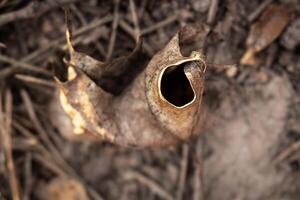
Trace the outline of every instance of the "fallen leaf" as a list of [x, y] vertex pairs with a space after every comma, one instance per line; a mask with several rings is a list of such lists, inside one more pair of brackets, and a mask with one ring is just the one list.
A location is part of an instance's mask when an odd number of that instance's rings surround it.
[[180, 141], [188, 139], [200, 131], [194, 130], [198, 122], [204, 86], [204, 76], [206, 64], [200, 52], [194, 51], [188, 56], [183, 56], [180, 51], [179, 34], [175, 35], [168, 44], [149, 61], [143, 56], [142, 46], [140, 42], [130, 55], [116, 59], [110, 62], [104, 63], [84, 54], [75, 51], [71, 44], [69, 32], [67, 31], [67, 40], [71, 58], [68, 73], [67, 80], [60, 80], [57, 74], [56, 79], [59, 90], [52, 103], [51, 116], [53, 122], [61, 132], [69, 137], [81, 140], [85, 138], [96, 140], [105, 140], [119, 145], [143, 147], [164, 146], [174, 144]]
[[250, 33], [246, 41], [247, 50], [242, 57], [240, 61], [241, 64], [246, 64], [253, 65], [257, 63], [255, 58], [255, 54], [261, 51], [273, 42], [282, 32], [290, 20], [292, 16], [290, 11], [284, 6], [277, 4], [272, 4], [267, 8], [261, 16], [259, 20], [251, 26]]

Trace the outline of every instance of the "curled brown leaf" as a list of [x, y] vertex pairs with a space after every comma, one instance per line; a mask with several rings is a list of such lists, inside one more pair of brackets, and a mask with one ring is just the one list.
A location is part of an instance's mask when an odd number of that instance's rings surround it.
[[[128, 56], [123, 57], [104, 63], [74, 50], [71, 44], [70, 37], [67, 30], [67, 39], [71, 58], [68, 73], [68, 80], [64, 82], [56, 76], [59, 91], [56, 98], [52, 102], [52, 118], [58, 129], [67, 136], [80, 139], [87, 138], [94, 140], [103, 140], [124, 146], [149, 147], [170, 145], [183, 140], [187, 140], [196, 133], [195, 128], [197, 126], [204, 86], [204, 76], [206, 64], [200, 52], [194, 51], [188, 56], [183, 56], [180, 51], [179, 34], [175, 35], [168, 44], [149, 61], [144, 55], [142, 49], [142, 44], [138, 43], [134, 51]], [[56, 121], [59, 114], [60, 122]]]

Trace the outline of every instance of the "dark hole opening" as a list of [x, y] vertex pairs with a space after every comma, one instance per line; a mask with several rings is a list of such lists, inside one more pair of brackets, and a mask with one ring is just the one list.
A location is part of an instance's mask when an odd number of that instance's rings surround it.
[[164, 72], [161, 79], [161, 92], [164, 98], [170, 103], [178, 107], [183, 106], [192, 101], [194, 97], [194, 93], [189, 81], [185, 75], [184, 72], [184, 68], [185, 66], [188, 62], [172, 67], [168, 67]]

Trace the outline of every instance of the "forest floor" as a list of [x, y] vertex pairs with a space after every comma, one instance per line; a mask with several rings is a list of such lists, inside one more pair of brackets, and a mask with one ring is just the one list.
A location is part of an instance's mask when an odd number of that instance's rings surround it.
[[[248, 199], [297, 200], [300, 196], [300, 5], [298, 0], [255, 0], [251, 1], [243, 0], [143, 0], [134, 2], [138, 22], [144, 42], [145, 50], [150, 57], [163, 48], [173, 35], [186, 25], [197, 27], [205, 24], [210, 31], [205, 41], [195, 41], [201, 43], [201, 49], [208, 63], [219, 65], [231, 65], [235, 64], [235, 68], [215, 70], [208, 67], [206, 75], [204, 105], [209, 109], [209, 118], [206, 129], [194, 140], [168, 148], [154, 149], [136, 149], [119, 147], [109, 143], [73, 142], [64, 138], [50, 122], [48, 104], [53, 95], [55, 88], [51, 70], [53, 66], [65, 66], [63, 59], [67, 54], [65, 36], [64, 6], [69, 6], [72, 15], [73, 41], [76, 50], [86, 53], [100, 60], [109, 60], [130, 53], [135, 45], [132, 12], [129, 1], [87, 0], [48, 0], [42, 1], [0, 0], [0, 131], [1, 135], [0, 168], [0, 199], [60, 199], [91, 199], [167, 199], [244, 200]], [[258, 43], [264, 47], [257, 47], [255, 59], [242, 59], [243, 55]], [[251, 35], [251, 30], [258, 22], [258, 34]]]

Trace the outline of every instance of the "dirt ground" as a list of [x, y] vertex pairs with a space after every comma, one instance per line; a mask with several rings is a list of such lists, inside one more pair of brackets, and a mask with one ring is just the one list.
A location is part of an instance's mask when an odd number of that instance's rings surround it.
[[[190, 25], [200, 31], [193, 33], [195, 38], [188, 48], [201, 49], [208, 63], [217, 67], [208, 67], [205, 77], [205, 91], [203, 105], [206, 109], [205, 126], [199, 136], [187, 142], [166, 148], [144, 149], [126, 148], [105, 142], [71, 141], [66, 139], [49, 120], [49, 100], [53, 97], [55, 86], [52, 74], [53, 66], [65, 66], [63, 59], [67, 54], [65, 35], [64, 6], [69, 7], [72, 16], [73, 40], [76, 50], [86, 53], [100, 60], [110, 60], [129, 53], [135, 46], [132, 12], [129, 1], [89, 0], [0, 0], [0, 130], [1, 134], [0, 169], [0, 200], [5, 199], [81, 199], [145, 199], [242, 200], [296, 200], [300, 198], [300, 0], [255, 0], [251, 1], [241, 0], [146, 0], [134, 1], [139, 26], [142, 36], [146, 53], [151, 57], [166, 45], [173, 35], [186, 25]], [[255, 36], [256, 45], [248, 43], [252, 28], [257, 22], [261, 22], [258, 29], [264, 33]], [[245, 63], [242, 59], [246, 52], [259, 43], [261, 46], [255, 51], [255, 58]], [[203, 33], [209, 30], [208, 36], [203, 37]], [[272, 9], [275, 4], [280, 11]], [[235, 67], [226, 68], [227, 64]]]

